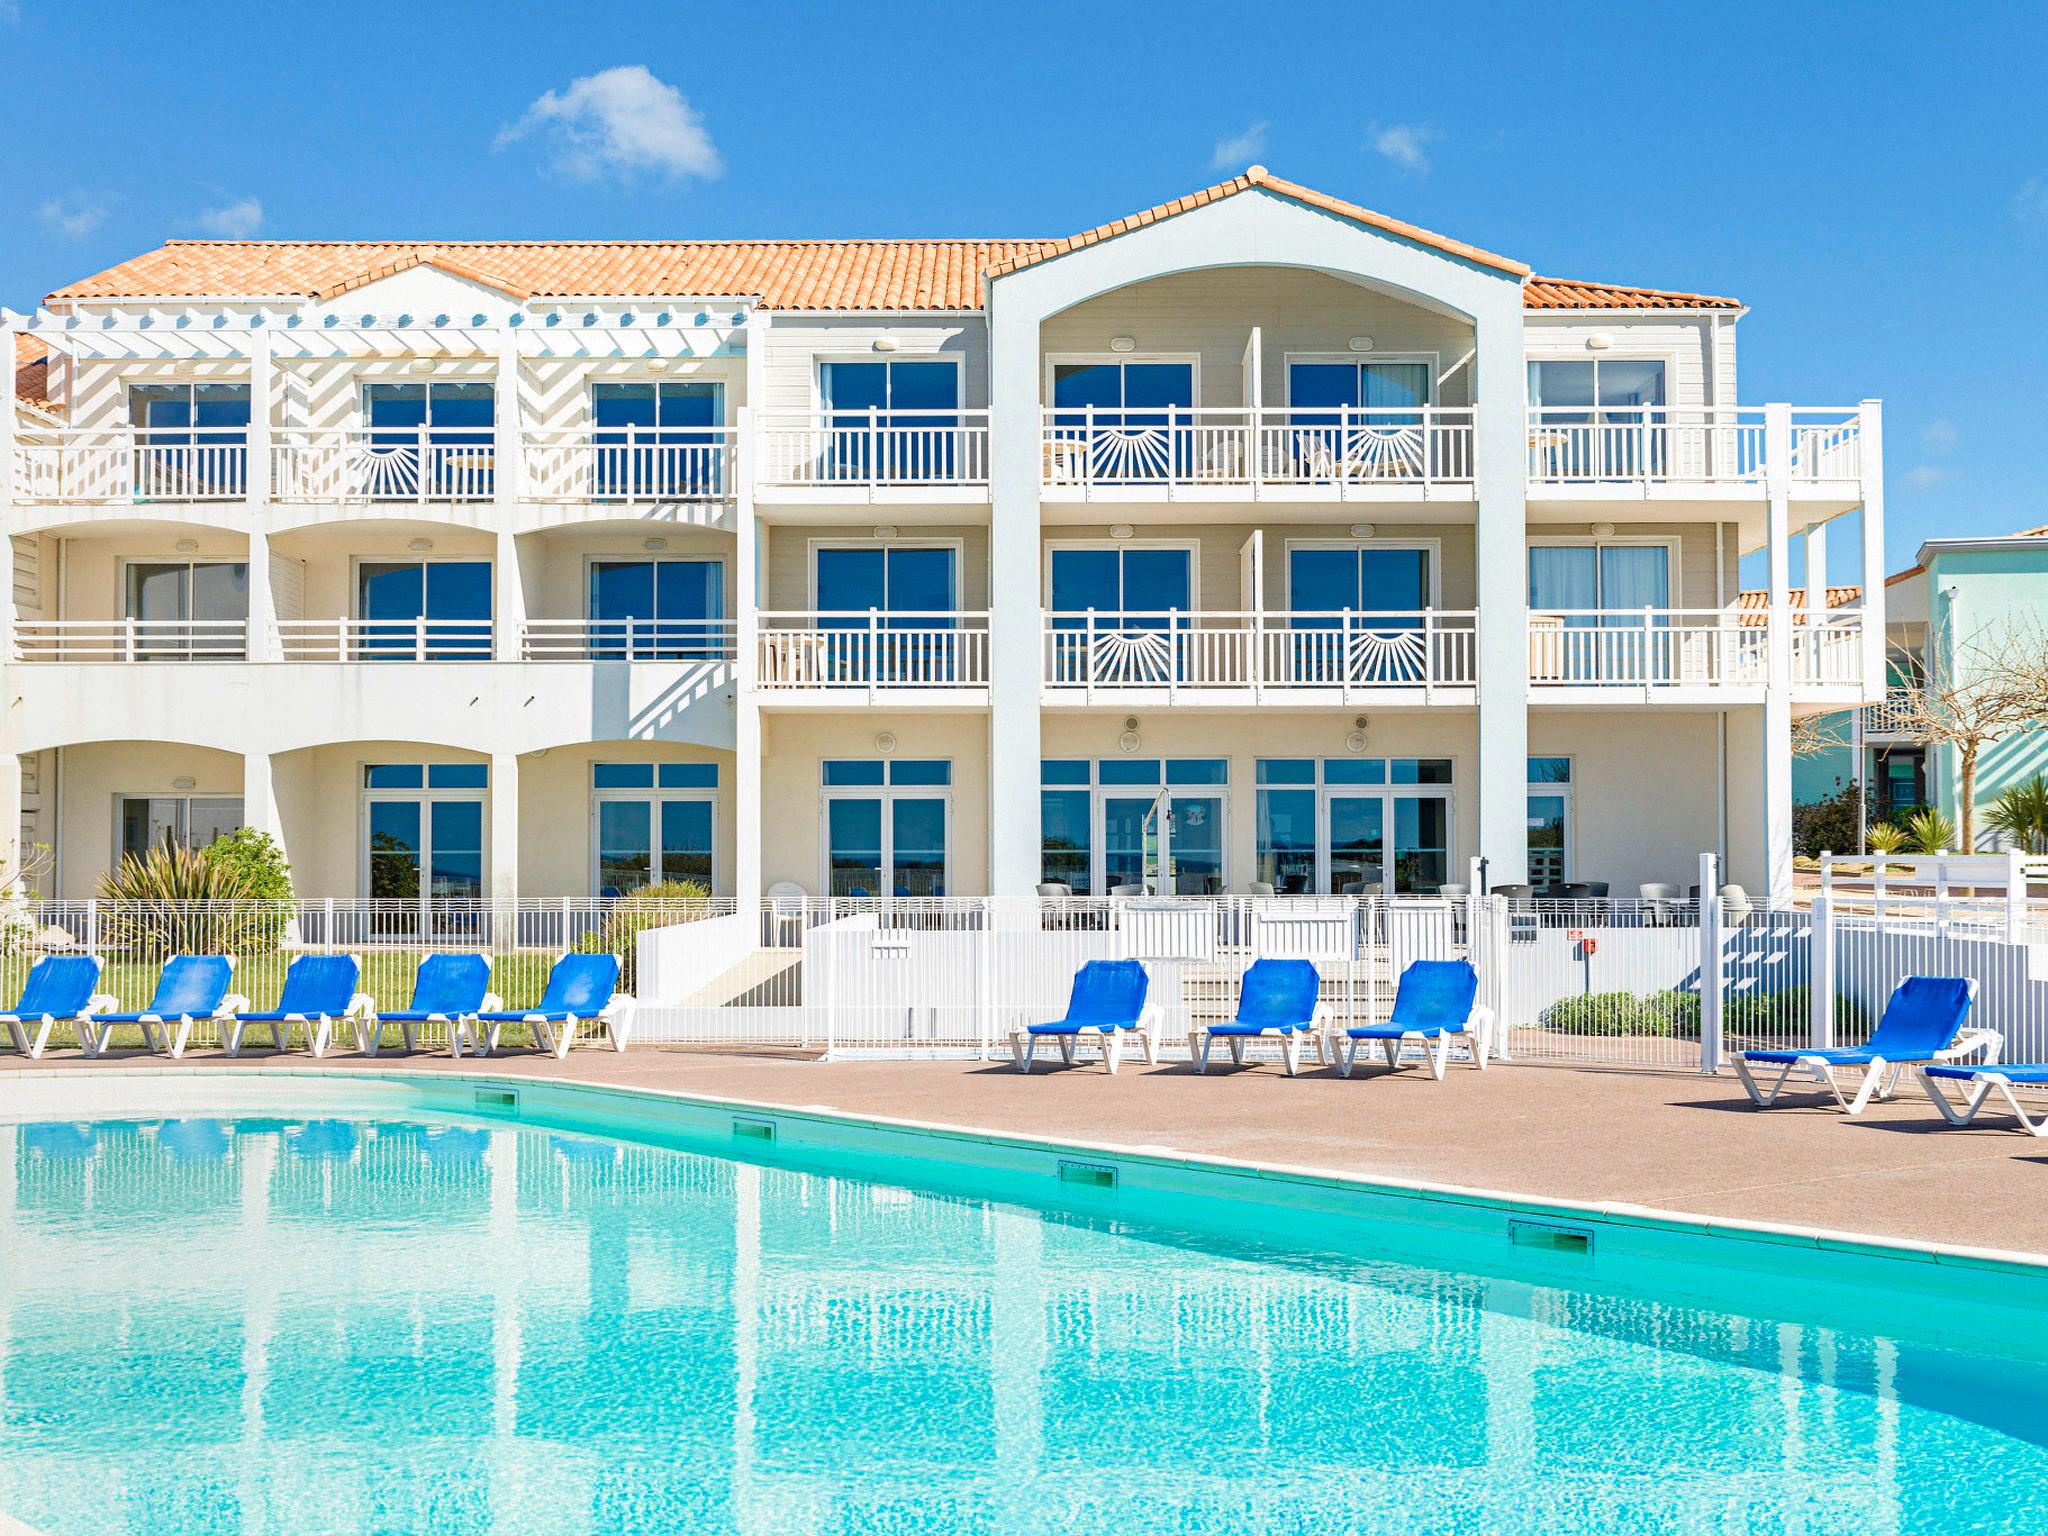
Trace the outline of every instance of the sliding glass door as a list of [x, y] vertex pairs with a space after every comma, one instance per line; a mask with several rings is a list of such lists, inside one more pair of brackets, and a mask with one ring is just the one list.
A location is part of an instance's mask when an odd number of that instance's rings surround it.
[[1288, 369], [1289, 439], [1299, 470], [1307, 479], [1417, 477], [1428, 470], [1422, 408], [1430, 402], [1431, 369], [1425, 362], [1365, 361], [1291, 362]]
[[1591, 479], [1656, 477], [1666, 472], [1668, 464], [1665, 364], [1660, 360], [1605, 358], [1529, 362], [1528, 371], [1529, 403], [1536, 412], [1532, 440], [1537, 456], [1531, 468], [1542, 478]]
[[1193, 551], [1188, 547], [1115, 546], [1054, 548], [1049, 557], [1053, 681], [1132, 686], [1160, 685], [1185, 677], [1185, 637], [1193, 626]]
[[601, 660], [709, 661], [725, 658], [729, 649], [723, 611], [724, 577], [722, 561], [686, 558], [592, 559], [589, 572], [590, 655]]
[[825, 428], [819, 476], [822, 482], [950, 480], [958, 474], [960, 367], [952, 359], [888, 359], [819, 363], [819, 389]]
[[857, 632], [831, 644], [825, 659], [835, 682], [936, 683], [952, 680], [958, 660], [949, 632], [957, 626], [957, 550], [951, 545], [923, 546], [891, 544], [817, 548], [815, 556], [815, 590], [819, 628]]
[[1532, 621], [1532, 660], [1538, 676], [1550, 681], [1619, 682], [1668, 680], [1672, 659], [1661, 637], [1668, 630], [1671, 593], [1670, 547], [1660, 544], [1532, 545], [1529, 551], [1529, 599]]
[[1054, 363], [1052, 387], [1055, 469], [1067, 476], [1099, 484], [1139, 484], [1187, 477], [1196, 462], [1193, 362], [1111, 360]]
[[698, 381], [592, 383], [591, 388], [594, 452], [592, 494], [596, 499], [699, 498], [723, 494], [723, 389], [719, 383]]
[[1289, 625], [1302, 633], [1290, 639], [1293, 680], [1302, 683], [1395, 684], [1426, 680], [1429, 660], [1421, 631], [1424, 609], [1433, 606], [1429, 549], [1422, 547], [1312, 545], [1290, 547], [1287, 553]]

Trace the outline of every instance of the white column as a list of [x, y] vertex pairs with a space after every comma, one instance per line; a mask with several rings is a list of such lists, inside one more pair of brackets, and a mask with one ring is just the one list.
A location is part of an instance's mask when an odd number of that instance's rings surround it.
[[252, 829], [266, 833], [283, 849], [286, 845], [280, 809], [275, 793], [273, 762], [268, 752], [260, 749], [246, 749], [243, 758], [243, 823]]
[[1035, 890], [1040, 868], [1041, 648], [1040, 537], [1041, 447], [1038, 368], [1039, 342], [1037, 313], [1000, 302], [1000, 285], [990, 286], [990, 445], [991, 509], [989, 671], [990, 675], [989, 776], [990, 894], [1027, 896]]
[[1528, 410], [1520, 291], [1506, 286], [1496, 302], [1477, 318], [1474, 376], [1477, 609], [1478, 782], [1476, 796], [1460, 796], [1462, 805], [1477, 809], [1479, 853], [1486, 859], [1490, 884], [1527, 881], [1528, 636], [1526, 504]]
[[[749, 403], [738, 410], [734, 592], [736, 609], [734, 803], [736, 826], [734, 830], [735, 864], [732, 893], [742, 908], [758, 902], [761, 892], [761, 726], [757, 692], [758, 656], [758, 616], [762, 584], [760, 574], [764, 562], [754, 501], [755, 449], [753, 406]], [[757, 336], [748, 351], [749, 400], [761, 368], [762, 349]]]
[[1768, 574], [1767, 675], [1762, 737], [1762, 859], [1768, 901], [1775, 906], [1789, 903], [1792, 893], [1791, 778], [1791, 634], [1789, 606], [1789, 503], [1791, 428], [1789, 404], [1766, 405], [1765, 432], [1767, 517], [1766, 528]]
[[494, 514], [496, 541], [494, 560], [494, 660], [518, 660], [522, 651], [525, 603], [515, 535], [519, 507], [523, 417], [519, 384], [518, 331], [508, 323], [501, 329], [495, 385]]
[[1886, 679], [1885, 611], [1885, 537], [1882, 411], [1878, 400], [1860, 402], [1860, 459], [1862, 488], [1861, 543], [1863, 632], [1861, 637], [1864, 696], [1870, 701], [1882, 700]]
[[514, 753], [495, 753], [490, 761], [488, 798], [490, 859], [488, 885], [493, 904], [501, 906], [516, 902], [519, 892], [519, 759]]
[[251, 331], [250, 350], [251, 388], [246, 454], [246, 515], [248, 523], [248, 575], [247, 656], [251, 662], [274, 660], [273, 638], [276, 615], [271, 583], [268, 531], [274, 433], [273, 406], [275, 361], [268, 329]]
[[1827, 597], [1828, 586], [1827, 569], [1827, 523], [1815, 523], [1805, 530], [1803, 537], [1805, 573], [1805, 624], [1812, 631], [1824, 626], [1828, 616]]
[[22, 815], [22, 770], [20, 757], [12, 751], [0, 752], [0, 893], [11, 897], [22, 894], [23, 888], [20, 864], [20, 827]]
[[14, 597], [15, 567], [12, 514], [16, 491], [16, 429], [20, 406], [13, 393], [12, 381], [19, 328], [12, 323], [0, 326], [0, 356], [4, 357], [9, 382], [4, 410], [0, 410], [0, 541], [0, 554], [5, 556], [0, 562], [0, 674], [14, 660], [16, 612]]

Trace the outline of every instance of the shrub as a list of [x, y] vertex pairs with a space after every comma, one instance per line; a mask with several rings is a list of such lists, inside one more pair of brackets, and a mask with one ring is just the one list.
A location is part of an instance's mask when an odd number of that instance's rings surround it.
[[1866, 829], [1865, 838], [1866, 846], [1871, 853], [1879, 855], [1890, 855], [1898, 853], [1906, 847], [1907, 835], [1902, 828], [1892, 823], [1880, 821], [1872, 824]]
[[99, 877], [99, 895], [112, 905], [104, 918], [103, 943], [134, 958], [159, 959], [176, 953], [224, 953], [240, 957], [276, 949], [291, 914], [288, 903], [260, 898], [251, 884], [255, 877], [245, 863], [234, 859], [213, 860], [201, 852], [168, 843], [128, 857]]
[[[1770, 994], [1732, 993], [1723, 1001], [1723, 1036], [1767, 1044], [1804, 1043], [1811, 1022], [1811, 992], [1808, 983], [1799, 983]], [[1852, 999], [1838, 991], [1835, 1003], [1835, 1027], [1839, 1039], [1860, 1038], [1867, 1022], [1864, 1010]]]
[[2017, 848], [2029, 854], [2048, 853], [2048, 776], [2037, 773], [2029, 779], [2009, 786], [1990, 805], [1985, 818], [1989, 827], [2006, 835]]
[[1669, 990], [1640, 996], [1625, 991], [1594, 993], [1561, 999], [1544, 1010], [1539, 1021], [1544, 1027], [1568, 1034], [1587, 1036], [1644, 1036], [1697, 1038], [1700, 1030], [1700, 998], [1696, 992]]
[[1794, 853], [1815, 859], [1824, 852], [1853, 853], [1857, 846], [1857, 834], [1863, 818], [1862, 798], [1858, 786], [1851, 784], [1836, 794], [1811, 804], [1795, 806], [1792, 815]]
[[1944, 853], [1954, 848], [1957, 835], [1955, 821], [1939, 808], [1927, 807], [1915, 813], [1907, 820], [1905, 829], [1908, 847], [1915, 853], [1933, 855]]
[[581, 935], [575, 947], [580, 953], [615, 953], [623, 961], [622, 990], [637, 994], [637, 935], [647, 929], [711, 917], [710, 891], [696, 881], [668, 881], [644, 887], [616, 901], [606, 910], [600, 927]]
[[238, 871], [243, 875], [251, 898], [265, 900], [289, 900], [293, 894], [288, 865], [281, 849], [269, 834], [254, 828], [242, 827], [218, 839], [202, 851], [202, 857], [211, 864]]

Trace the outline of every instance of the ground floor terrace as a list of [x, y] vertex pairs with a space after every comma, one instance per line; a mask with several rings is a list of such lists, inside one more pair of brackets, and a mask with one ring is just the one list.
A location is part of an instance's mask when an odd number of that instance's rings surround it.
[[[481, 1070], [498, 1079], [544, 1076], [1017, 1136], [1300, 1168], [1377, 1180], [1412, 1182], [1689, 1215], [1707, 1222], [1754, 1222], [2048, 1256], [2048, 1205], [2040, 1197], [2048, 1162], [2039, 1143], [1991, 1122], [1976, 1130], [1948, 1130], [1916, 1091], [1848, 1120], [1812, 1096], [1799, 1108], [1756, 1112], [1732, 1077], [1519, 1064], [1475, 1073], [1458, 1066], [1439, 1084], [1418, 1071], [1351, 1078], [1312, 1068], [1290, 1080], [1273, 1063], [1200, 1075], [1185, 1061], [1147, 1068], [1135, 1062], [1113, 1077], [1092, 1068], [1019, 1076], [1007, 1062], [888, 1060], [818, 1062], [795, 1053], [749, 1055], [654, 1045], [624, 1053], [578, 1052], [565, 1061], [527, 1056], [492, 1061]], [[0, 1052], [0, 1103], [21, 1072], [121, 1072], [137, 1065], [183, 1071], [307, 1072], [305, 1060], [238, 1060], [201, 1051], [176, 1064], [147, 1059], [29, 1061]], [[336, 1057], [322, 1071], [477, 1072], [475, 1064], [424, 1055], [397, 1061]]]
[[[182, 738], [69, 740], [0, 760], [18, 769], [21, 844], [45, 855], [29, 881], [42, 897], [86, 899], [121, 858], [168, 842], [198, 847], [245, 824], [268, 832], [283, 847], [301, 898], [486, 900], [611, 897], [655, 883], [689, 881], [721, 899], [1022, 896], [1042, 884], [1076, 896], [1406, 895], [1494, 883], [1634, 899], [1646, 883], [1687, 890], [1705, 852], [1718, 855], [1724, 881], [1769, 890], [1771, 825], [1763, 708], [1530, 709], [1525, 746], [1493, 751], [1482, 711], [1466, 704], [1390, 709], [1059, 708], [1041, 713], [1037, 771], [1018, 775], [1035, 828], [1028, 867], [996, 868], [991, 711], [876, 706], [762, 710], [707, 742], [642, 736], [536, 744], [517, 726], [522, 700], [450, 697], [441, 725], [417, 709], [409, 735], [296, 744], [235, 702]], [[1485, 805], [1506, 824], [1488, 829]]]

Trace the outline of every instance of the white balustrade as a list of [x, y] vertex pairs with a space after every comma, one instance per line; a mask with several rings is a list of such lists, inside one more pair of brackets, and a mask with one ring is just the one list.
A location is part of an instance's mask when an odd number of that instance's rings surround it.
[[528, 430], [522, 435], [523, 499], [539, 502], [589, 502], [633, 504], [723, 500], [733, 495], [736, 429], [725, 427], [620, 426]]
[[1474, 614], [1467, 612], [1200, 612], [1164, 610], [1147, 612], [1093, 611], [1045, 614], [1043, 622], [1043, 680], [1048, 690], [1081, 692], [1162, 691], [1169, 697], [1215, 689], [1330, 690], [1342, 695], [1369, 689], [1429, 690], [1471, 686], [1475, 679]]
[[726, 619], [667, 619], [630, 617], [617, 619], [568, 619], [528, 618], [522, 628], [522, 655], [529, 661], [638, 661], [684, 663], [729, 663], [735, 659], [737, 624]]
[[286, 662], [480, 662], [492, 659], [492, 623], [488, 620], [461, 620], [419, 617], [400, 619], [343, 618], [279, 621], [275, 627], [277, 656]]
[[79, 620], [22, 620], [15, 622], [15, 660], [24, 663], [80, 663], [244, 660], [247, 649], [247, 623], [242, 620], [162, 620], [140, 619]]
[[897, 489], [946, 486], [985, 486], [988, 481], [988, 415], [985, 410], [867, 410], [855, 411], [760, 411], [755, 436], [758, 484], [779, 487]]
[[[1765, 413], [1762, 407], [1546, 406], [1529, 409], [1528, 478], [1539, 484], [1726, 484], [1762, 486], [1766, 464]], [[1793, 411], [1790, 477], [1794, 483], [1852, 482], [1861, 474], [1860, 415], [1855, 409], [1801, 409]]]
[[1430, 406], [1406, 409], [1365, 408], [1275, 409], [1163, 407], [1153, 409], [1047, 408], [1043, 411], [1042, 477], [1048, 490], [1086, 494], [1117, 488], [1156, 488], [1167, 492], [1196, 487], [1329, 488], [1340, 494], [1359, 487], [1403, 485], [1420, 490], [1440, 485], [1469, 485], [1473, 477], [1473, 413], [1469, 408]]
[[1529, 619], [1529, 674], [1532, 687], [1624, 687], [1634, 689], [1728, 686], [1762, 687], [1768, 679], [1768, 630], [1757, 614], [1748, 611], [1641, 608], [1625, 610], [1557, 610], [1532, 612]]
[[378, 427], [280, 428], [275, 439], [274, 496], [280, 502], [391, 503], [489, 503], [495, 493], [495, 430], [488, 427]]
[[765, 690], [851, 690], [985, 688], [988, 684], [988, 616], [985, 612], [864, 613], [766, 612], [759, 616], [758, 686]]
[[248, 465], [247, 429], [242, 427], [157, 428], [117, 425], [104, 428], [28, 428], [17, 437], [18, 500], [23, 502], [73, 504], [236, 502], [246, 498]]

